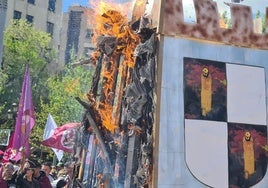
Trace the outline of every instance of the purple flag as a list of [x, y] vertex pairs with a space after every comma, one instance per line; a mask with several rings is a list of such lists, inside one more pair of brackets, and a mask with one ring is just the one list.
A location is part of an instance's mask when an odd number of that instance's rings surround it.
[[25, 148], [25, 154], [26, 158], [30, 154], [29, 139], [30, 133], [35, 123], [34, 107], [33, 105], [32, 98], [31, 83], [29, 69], [28, 63], [27, 63], [22, 87], [22, 91], [19, 104], [16, 121], [15, 130], [13, 139], [12, 148], [14, 150], [16, 150], [16, 154], [22, 146], [23, 147]]

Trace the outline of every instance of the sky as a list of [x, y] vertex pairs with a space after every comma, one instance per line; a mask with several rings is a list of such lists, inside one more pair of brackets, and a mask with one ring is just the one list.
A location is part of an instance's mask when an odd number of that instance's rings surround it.
[[62, 0], [63, 5], [62, 6], [63, 11], [66, 12], [68, 11], [68, 7], [74, 4], [78, 4], [86, 7], [89, 7], [89, 0]]

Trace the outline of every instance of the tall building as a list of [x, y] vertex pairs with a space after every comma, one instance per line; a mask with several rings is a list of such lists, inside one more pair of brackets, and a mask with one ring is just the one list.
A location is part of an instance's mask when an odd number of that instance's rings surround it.
[[7, 0], [0, 0], [0, 65], [2, 65], [2, 59], [3, 45], [4, 31], [6, 18], [7, 6]]
[[243, 1], [244, 0], [232, 0], [233, 3], [239, 3]]
[[93, 34], [93, 24], [89, 22], [92, 20], [93, 10], [79, 5], [74, 5], [69, 8], [68, 12], [64, 13], [63, 14], [61, 36], [60, 56], [59, 59], [60, 62], [69, 63], [72, 58], [77, 58], [88, 57], [91, 51], [93, 51], [94, 47], [91, 41]]
[[[52, 38], [52, 42], [51, 43], [52, 47], [58, 49], [60, 45], [60, 34], [62, 14], [62, 0], [4, 0], [0, 0], [0, 32], [1, 30], [0, 39], [0, 56], [2, 51], [1, 48], [3, 46], [3, 42], [1, 42], [3, 35], [4, 28], [8, 26], [13, 19], [25, 19], [29, 22], [33, 23], [36, 28], [40, 30], [51, 34]], [[5, 15], [2, 17], [3, 13]]]

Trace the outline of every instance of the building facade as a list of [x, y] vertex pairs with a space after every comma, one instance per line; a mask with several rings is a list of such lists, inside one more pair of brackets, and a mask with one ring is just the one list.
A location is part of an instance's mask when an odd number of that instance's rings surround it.
[[7, 0], [0, 0], [0, 66], [2, 63], [2, 57], [3, 47], [3, 43], [4, 31], [6, 18], [7, 6]]
[[59, 60], [60, 62], [69, 63], [71, 62], [71, 59], [79, 59], [85, 57], [87, 58], [94, 48], [92, 43], [93, 29], [93, 25], [90, 21], [90, 19], [93, 14], [93, 10], [79, 5], [74, 5], [69, 8], [68, 12], [63, 13], [62, 25], [61, 35], [60, 33], [61, 39], [60, 37], [61, 42]]
[[[0, 58], [2, 59], [1, 55], [3, 46], [3, 37], [5, 28], [10, 24], [13, 19], [25, 19], [32, 24], [38, 29], [45, 32], [50, 33], [52, 38], [51, 47], [58, 49], [60, 45], [60, 34], [62, 15], [62, 0], [11, 0], [5, 1], [7, 0], [1, 0], [0, 3], [0, 31], [1, 31], [0, 38]], [[54, 65], [58, 65], [55, 62]]]

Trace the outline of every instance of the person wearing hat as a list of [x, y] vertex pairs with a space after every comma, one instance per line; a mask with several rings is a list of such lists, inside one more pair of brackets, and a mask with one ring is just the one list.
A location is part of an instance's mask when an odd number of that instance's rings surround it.
[[32, 158], [29, 158], [28, 161], [29, 163], [33, 163], [35, 168], [34, 178], [37, 179], [41, 186], [41, 188], [52, 188], [49, 178], [45, 175], [47, 174], [42, 170], [41, 169], [41, 165], [42, 167], [41, 163], [40, 163], [36, 160]]
[[[36, 185], [37, 187], [36, 188], [52, 188], [52, 187], [49, 180], [44, 171], [41, 170], [41, 165], [36, 159], [32, 158], [27, 158], [24, 163], [18, 171], [17, 177], [17, 181], [16, 181], [19, 188], [26, 188], [25, 186], [21, 186], [26, 182], [23, 182], [23, 178], [28, 176], [24, 176], [32, 173], [32, 180], [35, 184], [37, 181], [39, 185], [40, 186]], [[30, 187], [32, 186], [27, 186], [27, 188]], [[27, 181], [26, 183], [28, 183]], [[32, 187], [34, 188], [36, 187]], [[29, 172], [30, 171], [32, 172]]]
[[16, 179], [16, 184], [17, 188], [41, 188], [40, 184], [34, 177], [35, 169], [35, 165], [32, 163], [26, 162], [23, 167], [23, 168], [19, 170]]

